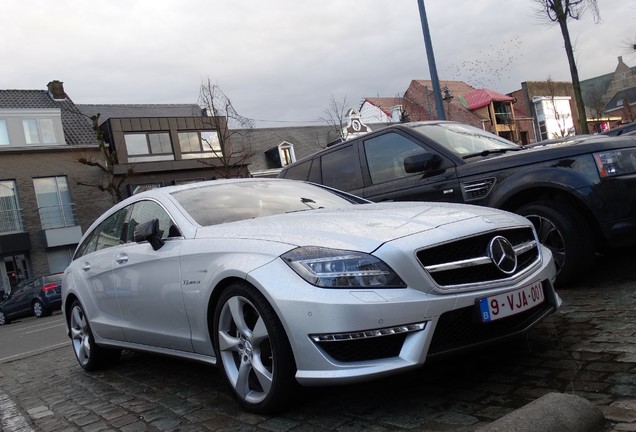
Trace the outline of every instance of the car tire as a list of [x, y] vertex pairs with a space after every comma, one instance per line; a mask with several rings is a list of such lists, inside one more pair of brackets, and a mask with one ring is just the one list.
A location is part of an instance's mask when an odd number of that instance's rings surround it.
[[274, 310], [261, 293], [249, 284], [243, 283], [234, 283], [226, 288], [218, 300], [214, 314], [213, 341], [218, 364], [238, 403], [250, 412], [262, 414], [272, 414], [287, 406], [294, 399], [298, 385], [295, 379], [296, 366], [286, 333]]
[[10, 320], [6, 317], [5, 313], [1, 310], [0, 311], [0, 325], [10, 324]]
[[46, 309], [44, 305], [41, 301], [36, 299], [33, 303], [32, 305], [32, 309], [33, 315], [37, 318], [41, 318], [50, 315], [50, 311]]
[[585, 273], [585, 269], [589, 269], [595, 258], [595, 243], [589, 225], [579, 213], [570, 205], [556, 201], [552, 202], [538, 201], [520, 207], [517, 212], [530, 220], [535, 227], [540, 242], [551, 250], [557, 270], [557, 284], [566, 285], [575, 281]]
[[87, 318], [79, 301], [75, 300], [72, 304], [69, 320], [69, 325], [73, 350], [80, 366], [87, 371], [92, 371], [100, 369], [114, 362], [120, 358], [121, 350], [107, 349], [96, 344]]

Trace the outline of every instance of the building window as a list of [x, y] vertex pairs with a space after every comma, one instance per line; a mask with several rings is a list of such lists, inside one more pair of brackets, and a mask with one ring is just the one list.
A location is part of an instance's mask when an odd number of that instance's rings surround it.
[[548, 138], [548, 134], [546, 124], [546, 122], [542, 120], [542, 121], [539, 122], [539, 129], [541, 140], [549, 139]]
[[293, 145], [287, 143], [279, 145], [279, 152], [281, 164], [281, 168], [291, 164], [296, 161]]
[[129, 156], [140, 155], [159, 155], [172, 154], [172, 148], [169, 133], [165, 132], [159, 133], [125, 134], [125, 140], [127, 152]]
[[75, 226], [74, 210], [68, 186], [66, 177], [58, 176], [57, 177], [37, 178], [33, 180], [41, 223], [43, 229], [61, 228]]
[[47, 251], [47, 255], [49, 266], [49, 271], [52, 273], [63, 272], [70, 263], [74, 252], [75, 247], [63, 247], [61, 248], [57, 248]]
[[25, 280], [30, 278], [29, 266], [25, 256], [23, 255], [17, 255], [15, 256], [5, 256], [3, 260], [6, 273], [9, 280], [9, 284], [11, 289], [21, 282]]
[[0, 232], [5, 233], [23, 231], [23, 227], [16, 189], [15, 181], [0, 181]]
[[8, 145], [10, 144], [9, 139], [6, 122], [6, 120], [2, 119], [0, 119], [0, 145]]
[[53, 144], [57, 142], [55, 134], [55, 130], [52, 119], [44, 118], [24, 118], [22, 122], [26, 144]]
[[179, 132], [178, 135], [179, 143], [183, 159], [207, 157], [221, 157], [221, 149], [218, 131], [190, 131], [188, 132]]

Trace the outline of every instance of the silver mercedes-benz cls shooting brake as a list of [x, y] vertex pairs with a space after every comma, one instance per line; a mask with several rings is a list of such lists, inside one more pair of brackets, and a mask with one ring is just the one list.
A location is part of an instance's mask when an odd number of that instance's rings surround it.
[[277, 179], [240, 179], [213, 181], [161, 188], [135, 195], [118, 204], [95, 221], [83, 237], [63, 278], [63, 308], [75, 356], [83, 369], [94, 370], [119, 358], [121, 350], [140, 350], [192, 359], [218, 365], [239, 403], [248, 410], [265, 414], [285, 407], [298, 385], [324, 385], [365, 380], [419, 367], [429, 358], [520, 335], [558, 308], [561, 302], [552, 285], [556, 270], [550, 252], [538, 242], [532, 223], [520, 216], [490, 208], [444, 203], [370, 203], [351, 195], [309, 183]]

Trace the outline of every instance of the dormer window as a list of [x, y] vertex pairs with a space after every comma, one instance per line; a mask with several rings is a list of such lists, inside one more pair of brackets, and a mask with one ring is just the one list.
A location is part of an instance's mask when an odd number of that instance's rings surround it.
[[270, 169], [281, 168], [291, 164], [296, 161], [295, 153], [293, 144], [285, 141], [280, 144], [265, 151], [268, 167]]
[[183, 160], [184, 159], [194, 159], [218, 157], [222, 157], [223, 155], [218, 131], [180, 131], [178, 134], [179, 143]]
[[30, 118], [21, 120], [24, 132], [25, 138], [27, 144], [52, 144], [56, 143], [56, 137], [52, 119], [46, 118]]
[[13, 147], [36, 146], [64, 145], [65, 143], [61, 119], [61, 113], [59, 109], [0, 109], [0, 145]]
[[291, 164], [296, 161], [293, 145], [289, 143], [285, 142], [278, 146], [279, 154], [280, 155], [281, 167], [283, 167]]
[[157, 132], [153, 133], [128, 133], [124, 134], [125, 144], [129, 162], [149, 162], [167, 160], [174, 160], [170, 136], [168, 132]]
[[10, 144], [7, 127], [6, 120], [2, 119], [0, 119], [0, 145], [8, 145]]

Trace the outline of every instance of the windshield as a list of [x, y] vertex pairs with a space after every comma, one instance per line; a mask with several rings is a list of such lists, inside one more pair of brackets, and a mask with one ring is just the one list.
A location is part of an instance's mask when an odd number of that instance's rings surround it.
[[435, 124], [425, 124], [414, 127], [417, 132], [436, 142], [440, 145], [462, 157], [469, 155], [479, 154], [483, 152], [493, 152], [511, 150], [518, 150], [520, 147], [514, 143], [493, 134], [472, 126], [456, 123], [439, 123]]
[[302, 182], [273, 180], [269, 181], [262, 181], [210, 184], [200, 187], [173, 192], [172, 195], [199, 225], [206, 226], [278, 214], [323, 208], [330, 208], [347, 206], [362, 202], [362, 199], [348, 198], [346, 194], [341, 195], [321, 187]]

